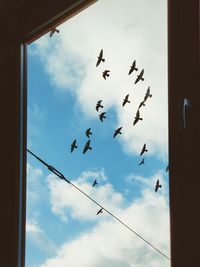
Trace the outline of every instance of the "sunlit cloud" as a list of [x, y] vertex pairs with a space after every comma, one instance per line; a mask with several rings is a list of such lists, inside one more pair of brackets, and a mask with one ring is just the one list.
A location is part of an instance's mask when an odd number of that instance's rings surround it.
[[[136, 153], [138, 144], [140, 145], [145, 141], [149, 146], [149, 154], [156, 155], [166, 160], [167, 148], [167, 72], [167, 36], [166, 25], [167, 17], [166, 7], [167, 1], [154, 0], [150, 1], [126, 1], [126, 5], [121, 1], [116, 1], [112, 0], [108, 1], [101, 0], [94, 5], [80, 13], [77, 20], [75, 16], [64, 24], [59, 27], [60, 33], [54, 38], [49, 39], [47, 35], [36, 42], [35, 47], [35, 52], [40, 58], [53, 86], [57, 89], [66, 90], [75, 96], [79, 107], [86, 117], [90, 119], [96, 119], [95, 106], [97, 100], [102, 99], [107, 110], [112, 107], [116, 110], [117, 120], [117, 126], [123, 126], [122, 143], [127, 153]], [[133, 127], [133, 120], [138, 107], [143, 98], [148, 86], [150, 86], [153, 97], [147, 100], [146, 106], [141, 108], [141, 114], [144, 120]], [[144, 67], [144, 81], [134, 85], [136, 74], [135, 72], [128, 76], [128, 71], [134, 59], [136, 59], [137, 66], [140, 71]], [[103, 47], [106, 61], [96, 68], [97, 55]], [[131, 103], [122, 108], [122, 100], [129, 92]], [[105, 81], [101, 76], [103, 70], [110, 69], [111, 71], [110, 77]]]
[[[72, 241], [64, 243], [58, 250], [57, 255], [46, 260], [40, 267], [55, 267], [67, 264], [71, 266], [80, 266], [80, 262], [82, 267], [99, 267], [103, 263], [107, 266], [133, 266], [142, 267], [148, 264], [148, 266], [169, 266], [170, 262], [122, 225], [111, 217], [106, 215], [105, 211], [100, 215], [96, 216], [96, 209], [88, 205], [81, 196], [79, 192], [71, 194], [68, 184], [64, 189], [64, 184], [60, 183], [60, 187], [56, 184], [53, 177], [49, 175], [48, 179], [51, 192], [51, 204], [55, 205], [53, 212], [60, 216], [61, 210], [68, 209], [68, 216], [72, 216], [75, 219], [86, 219], [91, 220], [93, 213], [93, 218], [98, 220], [96, 225], [88, 231], [82, 233]], [[169, 257], [169, 210], [166, 196], [162, 191], [155, 193], [152, 187], [155, 177], [159, 177], [163, 184], [164, 180], [160, 170], [153, 177], [134, 177], [130, 175], [129, 179], [135, 179], [143, 185], [141, 189], [141, 196], [133, 200], [128, 206], [124, 204], [124, 200], [122, 197], [119, 203], [112, 202], [118, 194], [114, 189], [107, 190], [107, 185], [105, 184], [105, 190], [101, 196], [101, 201], [105, 200], [107, 205], [114, 214], [135, 231], [141, 235], [147, 240], [157, 247]], [[85, 191], [93, 195], [90, 184], [83, 183], [78, 185]], [[95, 187], [95, 196], [99, 201], [99, 194], [98, 190], [103, 190]], [[60, 211], [55, 209], [61, 202]], [[79, 256], [77, 259], [77, 251], [79, 251]], [[114, 203], [118, 208], [114, 208]], [[79, 211], [82, 210], [84, 214]]]

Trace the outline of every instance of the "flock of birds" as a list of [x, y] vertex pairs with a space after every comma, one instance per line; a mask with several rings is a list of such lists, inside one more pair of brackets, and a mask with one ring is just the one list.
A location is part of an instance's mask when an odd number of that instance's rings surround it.
[[[150, 96], [151, 99], [152, 95], [150, 92], [150, 87], [148, 87], [146, 93], [142, 102], [141, 101], [137, 110], [136, 115], [134, 118], [133, 125], [135, 125], [139, 120], [143, 120], [144, 119], [140, 117], [140, 108], [145, 105], [145, 103]], [[85, 134], [89, 140], [86, 143], [83, 149], [83, 154], [85, 154], [88, 150], [92, 150], [92, 148], [90, 144], [90, 135], [92, 135], [91, 128], [88, 128], [85, 132]], [[105, 62], [105, 58], [103, 56], [103, 49], [101, 49], [98, 58], [96, 65], [97, 68], [99, 66], [101, 62]], [[143, 68], [135, 80], [134, 84], [138, 83], [140, 80], [143, 81], [144, 70]], [[132, 64], [128, 73], [129, 76], [133, 71], [138, 71], [138, 68], [136, 68], [136, 60], [134, 60]], [[98, 100], [96, 104], [96, 110], [97, 112], [104, 107], [102, 103], [102, 100]], [[104, 70], [102, 73], [102, 77], [106, 80], [110, 75], [110, 70]], [[114, 139], [117, 135], [122, 134], [122, 127], [118, 127], [114, 132], [113, 137]], [[130, 103], [129, 98], [129, 94], [127, 94], [123, 100], [122, 104], [123, 108], [127, 103]], [[77, 145], [77, 141], [76, 139], [72, 142], [71, 147], [71, 153], [78, 147]], [[100, 112], [99, 117], [100, 121], [103, 122], [106, 117], [106, 112]], [[157, 192], [159, 188], [163, 187], [160, 183], [159, 179], [157, 179], [155, 186], [155, 192]], [[140, 155], [141, 156], [146, 152], [148, 152], [146, 144], [144, 144], [141, 150]], [[139, 162], [139, 166], [145, 164], [144, 158], [141, 158], [143, 159]], [[93, 187], [97, 185], [98, 184], [97, 179], [95, 179], [92, 185]], [[103, 212], [103, 208], [101, 208], [97, 213], [97, 215]], [[166, 171], [166, 173], [169, 169], [169, 166], [167, 166]]]
[[[133, 125], [135, 125], [138, 121], [143, 120], [140, 115], [140, 108], [145, 105], [145, 101], [146, 103], [147, 99], [152, 97], [152, 95], [150, 92], [150, 87], [148, 87], [146, 93], [142, 102], [140, 102], [139, 106], [136, 112], [136, 114], [134, 118]], [[85, 132], [85, 134], [89, 140], [86, 143], [83, 149], [83, 154], [85, 154], [88, 150], [92, 150], [92, 148], [90, 144], [90, 135], [92, 135], [91, 128], [88, 128]], [[103, 49], [101, 49], [96, 63], [96, 67], [98, 67], [99, 66], [101, 62], [105, 62], [105, 58], [103, 56]], [[136, 61], [135, 59], [130, 67], [128, 74], [129, 75], [134, 71], [138, 71], [138, 69], [136, 66]], [[142, 69], [136, 79], [134, 83], [135, 84], [139, 82], [139, 80], [144, 81], [143, 74], [144, 76], [144, 69]], [[105, 69], [102, 73], [102, 77], [106, 80], [110, 75], [110, 70]], [[114, 132], [113, 137], [114, 139], [117, 135], [122, 134], [122, 127], [118, 127]], [[76, 149], [78, 148], [77, 141], [76, 139], [72, 142], [71, 147], [71, 153]], [[123, 100], [122, 104], [123, 108], [127, 103], [130, 103], [129, 98], [129, 94], [127, 94]], [[102, 101], [103, 100], [99, 100], [96, 104], [96, 110], [98, 113], [99, 109], [103, 108]], [[100, 121], [103, 122], [106, 117], [106, 112], [100, 112], [99, 117]], [[159, 179], [157, 179], [155, 186], [155, 192], [157, 192], [159, 188], [163, 187], [160, 183]], [[147, 144], [144, 144], [141, 150], [140, 155], [141, 156], [146, 152], [148, 152], [146, 145]], [[50, 32], [50, 37], [52, 37], [55, 32], [59, 33], [59, 29], [53, 28]], [[139, 166], [145, 164], [144, 158], [143, 157], [139, 164]], [[98, 184], [97, 179], [95, 179], [92, 185], [94, 187]], [[102, 207], [99, 211], [98, 209], [97, 215], [104, 212]], [[169, 166], [166, 167], [166, 173], [169, 169]]]

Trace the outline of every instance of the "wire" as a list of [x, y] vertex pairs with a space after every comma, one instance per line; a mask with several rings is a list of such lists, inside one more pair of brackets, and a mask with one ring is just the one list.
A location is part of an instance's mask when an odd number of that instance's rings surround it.
[[48, 164], [43, 160], [37, 156], [32, 152], [28, 149], [26, 150], [42, 163], [52, 172], [56, 175], [61, 179], [65, 181], [69, 184], [70, 184], [76, 189], [80, 192], [97, 205], [105, 211], [115, 219], [121, 224], [137, 236], [159, 253], [163, 256], [170, 261], [171, 259], [165, 254], [156, 247], [150, 242], [144, 238], [138, 233], [122, 221], [112, 213], [101, 205], [95, 200], [78, 187], [70, 181], [60, 172], [52, 166]]

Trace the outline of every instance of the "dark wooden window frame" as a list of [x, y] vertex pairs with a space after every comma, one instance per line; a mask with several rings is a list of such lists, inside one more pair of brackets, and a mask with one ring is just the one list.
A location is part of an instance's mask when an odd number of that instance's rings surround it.
[[[0, 84], [2, 101], [1, 105], [2, 124], [1, 155], [1, 186], [0, 203], [1, 207], [0, 220], [1, 251], [0, 266], [13, 266], [23, 267], [25, 255], [25, 228], [26, 184], [26, 83], [26, 45], [48, 31], [51, 27], [59, 24], [94, 2], [94, 0], [64, 0], [57, 1], [49, 0], [35, 0], [29, 1], [21, 0], [11, 1], [7, 4], [0, 4], [1, 39], [0, 46]], [[170, 200], [171, 251], [171, 267], [197, 266], [199, 261], [198, 255], [199, 251], [200, 226], [199, 211], [199, 195], [200, 181], [198, 151], [200, 147], [200, 137], [198, 93], [200, 89], [199, 76], [199, 0], [168, 0], [168, 52], [169, 126]], [[187, 112], [187, 130], [183, 126], [183, 104], [184, 98], [189, 98], [191, 105]]]

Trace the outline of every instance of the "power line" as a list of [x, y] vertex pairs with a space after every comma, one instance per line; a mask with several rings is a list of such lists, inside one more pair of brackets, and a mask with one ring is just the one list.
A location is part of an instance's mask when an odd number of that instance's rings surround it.
[[52, 172], [61, 179], [72, 185], [72, 186], [80, 192], [97, 205], [105, 211], [115, 219], [121, 224], [137, 236], [150, 246], [159, 253], [163, 256], [170, 261], [171, 259], [165, 254], [156, 247], [150, 242], [144, 238], [138, 233], [122, 221], [112, 213], [101, 205], [95, 200], [78, 187], [66, 178], [64, 175], [51, 165], [48, 164], [43, 160], [28, 149], [27, 150], [27, 151], [42, 163]]

